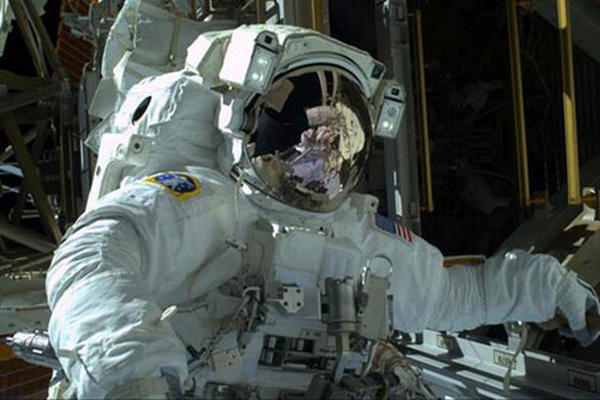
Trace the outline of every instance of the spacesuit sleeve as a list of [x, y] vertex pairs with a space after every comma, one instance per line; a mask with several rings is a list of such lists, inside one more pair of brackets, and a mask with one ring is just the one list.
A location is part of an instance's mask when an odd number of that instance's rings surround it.
[[[177, 390], [181, 379], [185, 378], [186, 370], [185, 350], [169, 324], [160, 321], [161, 310], [151, 297], [141, 270], [146, 252], [134, 225], [125, 219], [111, 218], [102, 218], [82, 225], [69, 234], [56, 253], [47, 276], [47, 288], [49, 304], [52, 312], [49, 328], [51, 340], [68, 378], [76, 386], [77, 398], [127, 397], [132, 398], [161, 398]], [[120, 387], [127, 387], [128, 391], [122, 396], [114, 390]]]
[[478, 265], [458, 265], [444, 269], [442, 255], [439, 250], [420, 238], [416, 238], [410, 261], [396, 267], [392, 276], [392, 285], [402, 289], [396, 292], [401, 300], [394, 309], [395, 319], [401, 320], [407, 317], [406, 305], [401, 307], [402, 302], [417, 299], [423, 307], [418, 307], [414, 314], [416, 325], [410, 324], [410, 332], [425, 328], [436, 330], [458, 331], [473, 328], [486, 324], [495, 324], [510, 321], [544, 322], [552, 319], [558, 311], [568, 318], [571, 334], [585, 344], [594, 340], [598, 334], [586, 331], [585, 312], [591, 310], [598, 310], [598, 299], [592, 290], [551, 256], [542, 254], [530, 254], [524, 251], [516, 250], [492, 257]]
[[547, 321], [555, 316], [557, 297], [564, 270], [553, 257], [545, 255], [531, 255], [525, 252], [516, 251], [487, 259], [482, 265], [458, 265], [444, 269], [442, 257], [436, 258], [430, 268], [435, 268], [440, 278], [440, 285], [427, 327], [439, 330], [458, 330], [474, 328], [478, 326], [519, 320], [537, 322]]

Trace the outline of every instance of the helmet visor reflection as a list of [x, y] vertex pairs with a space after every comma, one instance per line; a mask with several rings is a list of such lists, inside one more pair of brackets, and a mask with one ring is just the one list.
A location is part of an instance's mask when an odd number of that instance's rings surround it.
[[312, 211], [329, 211], [336, 208], [355, 186], [366, 162], [369, 151], [372, 129], [369, 104], [357, 83], [346, 74], [334, 68], [323, 67], [289, 75], [280, 79], [267, 94], [258, 99], [255, 109], [256, 124], [247, 142], [247, 154], [258, 175], [267, 187], [270, 195], [295, 207]]

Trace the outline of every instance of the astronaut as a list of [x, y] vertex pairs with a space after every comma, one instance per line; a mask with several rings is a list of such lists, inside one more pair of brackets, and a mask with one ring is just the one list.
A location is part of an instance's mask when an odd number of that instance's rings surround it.
[[[184, 396], [203, 398], [270, 398], [315, 397], [320, 381], [340, 388], [354, 379], [363, 381], [375, 371], [397, 385], [410, 371], [389, 341], [394, 331], [417, 332], [427, 329], [456, 331], [509, 321], [546, 321], [561, 313], [569, 322], [563, 329], [586, 345], [598, 336], [586, 328], [585, 312], [598, 312], [598, 300], [592, 290], [550, 256], [514, 251], [488, 259], [480, 265], [444, 268], [440, 251], [399, 224], [376, 214], [377, 198], [353, 192], [368, 159], [374, 135], [389, 136], [401, 113], [401, 91], [382, 82], [383, 67], [366, 53], [310, 30], [284, 26], [255, 25], [201, 35], [189, 49], [185, 70], [140, 82], [128, 95], [101, 145], [98, 175], [113, 183], [98, 185], [86, 211], [70, 229], [55, 255], [47, 276], [48, 301], [52, 311], [48, 334], [77, 398], [174, 398]], [[171, 133], [166, 127], [186, 127]], [[193, 128], [212, 125], [207, 132]], [[407, 395], [399, 383], [398, 396]], [[188, 122], [201, 118], [205, 125]]]

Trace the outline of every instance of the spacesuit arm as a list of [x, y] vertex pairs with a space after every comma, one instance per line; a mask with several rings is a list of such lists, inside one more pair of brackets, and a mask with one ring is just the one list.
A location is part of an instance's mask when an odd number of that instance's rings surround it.
[[[69, 380], [76, 386], [77, 398], [127, 397], [132, 398], [164, 398], [167, 393], [175, 391], [186, 374], [186, 361], [185, 350], [169, 325], [160, 321], [161, 310], [150, 296], [142, 271], [145, 250], [134, 226], [126, 220], [116, 219], [98, 219], [71, 232], [56, 253], [47, 276], [48, 299], [52, 314], [49, 326], [50, 337]], [[128, 388], [125, 393], [120, 390], [124, 387]]]
[[410, 272], [406, 267], [398, 266], [404, 273], [397, 274], [395, 270], [392, 278], [407, 290], [400, 296], [421, 298], [424, 308], [419, 308], [415, 316], [422, 328], [455, 331], [470, 329], [487, 324], [495, 324], [510, 321], [544, 322], [553, 318], [557, 312], [568, 319], [570, 329], [562, 332], [577, 338], [584, 345], [596, 340], [598, 333], [586, 330], [585, 313], [591, 311], [598, 312], [600, 304], [593, 290], [565, 268], [552, 256], [541, 254], [532, 254], [519, 250], [492, 257], [478, 265], [459, 265], [444, 269], [442, 253], [419, 237], [415, 239]]

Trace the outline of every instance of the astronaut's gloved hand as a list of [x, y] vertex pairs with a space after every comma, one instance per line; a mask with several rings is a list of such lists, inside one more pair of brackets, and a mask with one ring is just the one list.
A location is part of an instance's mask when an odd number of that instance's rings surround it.
[[593, 288], [589, 285], [577, 277], [576, 273], [569, 271], [563, 277], [557, 294], [556, 303], [558, 309], [558, 313], [566, 319], [565, 323], [561, 324], [559, 328], [560, 334], [568, 337], [572, 337], [579, 341], [581, 345], [587, 346], [594, 342], [600, 335], [600, 331], [594, 330], [586, 324], [586, 314], [598, 315], [600, 312], [600, 302]]

